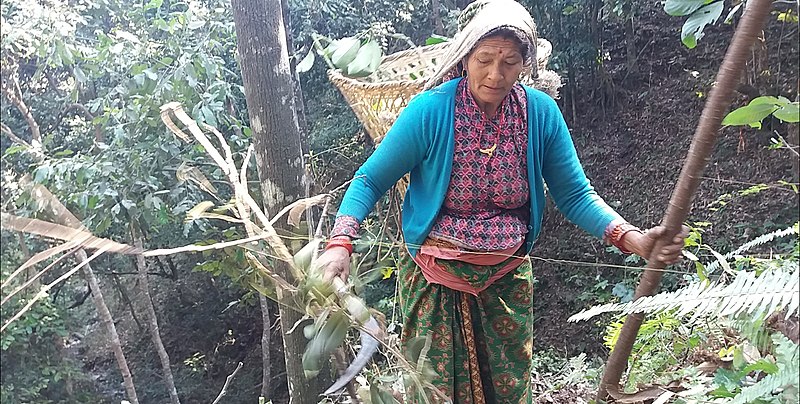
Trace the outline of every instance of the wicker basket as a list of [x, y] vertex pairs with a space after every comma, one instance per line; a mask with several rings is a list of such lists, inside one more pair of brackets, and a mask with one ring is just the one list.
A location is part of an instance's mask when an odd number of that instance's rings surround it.
[[[386, 56], [382, 60], [378, 70], [368, 77], [355, 79], [343, 76], [339, 70], [329, 70], [328, 74], [330, 79], [343, 95], [371, 138], [377, 143], [383, 138], [401, 111], [412, 97], [422, 91], [427, 78], [436, 73], [438, 61], [444, 59], [449, 43], [445, 43], [409, 49]], [[522, 82], [546, 92], [555, 98], [561, 83], [559, 76], [554, 72], [545, 69], [552, 51], [552, 46], [547, 40], [539, 38], [537, 45], [537, 66], [540, 76], [536, 79], [531, 79], [529, 75], [524, 75]]]

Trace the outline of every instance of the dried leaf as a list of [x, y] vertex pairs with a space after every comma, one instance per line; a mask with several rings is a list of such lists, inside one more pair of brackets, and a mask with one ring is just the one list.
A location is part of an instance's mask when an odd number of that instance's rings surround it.
[[202, 201], [189, 210], [186, 215], [186, 221], [196, 220], [200, 218], [205, 212], [214, 207], [214, 203], [210, 201]]
[[641, 402], [646, 402], [658, 399], [663, 396], [665, 392], [676, 392], [685, 390], [685, 388], [681, 386], [679, 380], [675, 380], [666, 385], [655, 385], [643, 386], [640, 390], [635, 393], [629, 394], [609, 389], [609, 394], [614, 398], [616, 403], [633, 404], [637, 404]]
[[287, 220], [288, 224], [295, 227], [299, 225], [301, 220], [301, 216], [309, 207], [323, 204], [328, 199], [329, 195], [327, 194], [322, 194], [298, 200], [282, 210], [276, 217], [271, 220], [272, 223], [281, 216], [288, 210], [288, 216]]
[[42, 288], [24, 307], [13, 316], [0, 328], [0, 332], [4, 331], [9, 325], [18, 319], [34, 305], [39, 300], [47, 296], [47, 292], [54, 286], [63, 281], [72, 275], [77, 271], [102, 254], [107, 251], [106, 248], [109, 245], [103, 245], [94, 254], [73, 268], [51, 283], [44, 286]]
[[176, 169], [176, 178], [180, 181], [190, 181], [196, 184], [203, 190], [218, 199], [219, 199], [216, 195], [218, 191], [213, 185], [198, 168], [190, 166], [184, 162]]
[[40, 262], [69, 249], [75, 249], [79, 242], [72, 241], [72, 242], [63, 243], [57, 246], [38, 253], [29, 259], [10, 275], [7, 278], [0, 287], [6, 287], [10, 282], [13, 279], [20, 273], [26, 269]]
[[75, 241], [78, 247], [94, 250], [102, 249], [111, 252], [130, 255], [142, 253], [142, 250], [128, 245], [115, 242], [111, 240], [96, 237], [86, 230], [72, 228], [41, 220], [21, 217], [2, 212], [2, 227], [23, 232], [66, 241]]
[[190, 137], [187, 135], [180, 129], [175, 124], [172, 120], [169, 114], [169, 112], [177, 108], [182, 108], [179, 102], [172, 102], [171, 103], [165, 104], [161, 107], [161, 118], [165, 125], [178, 137], [185, 142], [190, 143], [191, 141]]

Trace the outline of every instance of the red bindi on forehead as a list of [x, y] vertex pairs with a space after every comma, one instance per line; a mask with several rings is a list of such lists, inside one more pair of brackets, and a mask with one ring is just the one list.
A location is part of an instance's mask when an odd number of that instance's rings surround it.
[[500, 56], [503, 56], [508, 54], [519, 53], [518, 45], [512, 41], [505, 39], [496, 39], [492, 38], [490, 39], [486, 39], [478, 43], [476, 49], [476, 53], [483, 53], [496, 54]]

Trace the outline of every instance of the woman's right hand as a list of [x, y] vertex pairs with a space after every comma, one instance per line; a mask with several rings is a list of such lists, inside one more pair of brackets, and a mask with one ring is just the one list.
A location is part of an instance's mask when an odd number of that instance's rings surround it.
[[350, 269], [350, 254], [346, 248], [339, 246], [332, 246], [326, 250], [316, 259], [316, 264], [323, 272], [323, 280], [327, 282], [332, 281], [334, 277], [338, 277], [347, 283]]

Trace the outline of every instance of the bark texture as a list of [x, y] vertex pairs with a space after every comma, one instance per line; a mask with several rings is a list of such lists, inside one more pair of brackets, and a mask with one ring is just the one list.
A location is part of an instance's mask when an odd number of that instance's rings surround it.
[[[753, 0], [748, 3], [743, 17], [724, 58], [716, 79], [716, 85], [710, 93], [709, 99], [704, 108], [686, 159], [662, 222], [667, 229], [665, 236], [657, 241], [635, 293], [635, 299], [655, 294], [658, 290], [665, 264], [657, 260], [658, 253], [665, 245], [664, 240], [670, 240], [678, 233], [691, 208], [691, 201], [700, 182], [700, 178], [708, 162], [717, 137], [721, 122], [730, 105], [751, 48], [762, 28], [771, 6], [770, 0]], [[598, 393], [598, 399], [603, 401], [621, 397], [619, 382], [624, 371], [639, 329], [645, 316], [639, 313], [628, 316], [620, 333], [619, 338], [608, 360]]]
[[[305, 192], [305, 175], [301, 136], [295, 100], [283, 12], [280, 0], [231, 0], [238, 45], [238, 53], [251, 129], [253, 134], [257, 166], [265, 210], [275, 214], [282, 206], [303, 196]], [[323, 389], [320, 376], [310, 381], [305, 378], [301, 360], [306, 341], [302, 333], [285, 334], [303, 316], [288, 307], [293, 305], [292, 296], [278, 295], [283, 304], [279, 305], [289, 391], [290, 403], [315, 404], [319, 401], [318, 396]], [[274, 271], [291, 282], [295, 283], [288, 266], [281, 262], [274, 262]]]
[[262, 353], [262, 384], [260, 392], [260, 396], [265, 398], [265, 401], [268, 401], [270, 397], [271, 383], [271, 355], [270, 351], [271, 341], [271, 325], [269, 303], [264, 295], [259, 294], [259, 300], [262, 316], [262, 335], [261, 339]]

